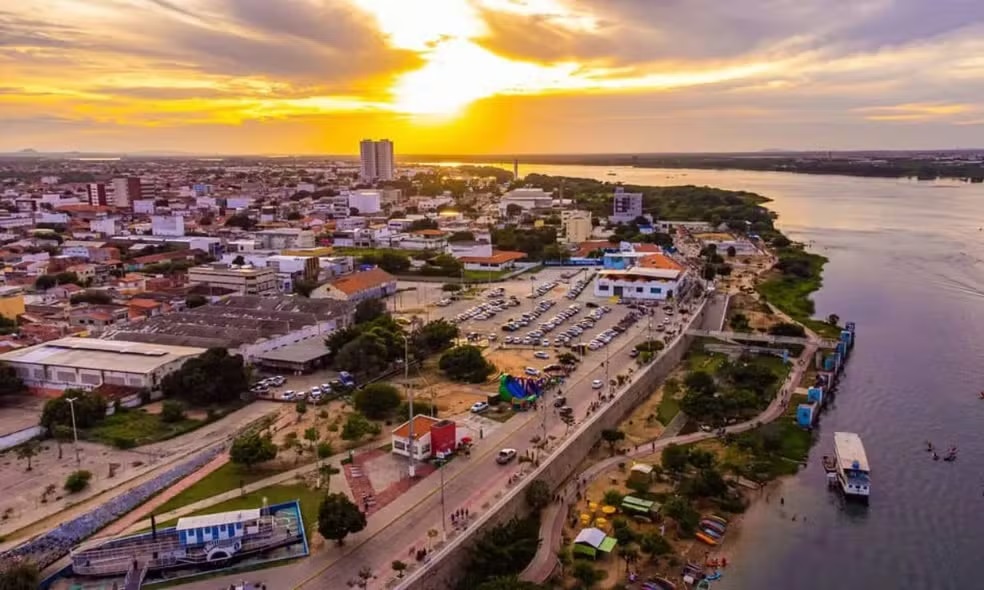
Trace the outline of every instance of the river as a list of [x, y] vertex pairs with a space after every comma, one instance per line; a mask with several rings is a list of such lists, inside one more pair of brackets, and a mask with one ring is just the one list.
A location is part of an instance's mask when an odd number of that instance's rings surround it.
[[[857, 343], [834, 404], [822, 415], [807, 469], [781, 482], [768, 503], [760, 499], [746, 513], [740, 535], [724, 546], [731, 563], [717, 590], [800, 589], [804, 590], [937, 589], [984, 587], [984, 562], [977, 561], [984, 544], [984, 473], [980, 468], [984, 452], [984, 403], [977, 395], [984, 387], [984, 223], [984, 185], [947, 181], [934, 182], [748, 171], [610, 168], [593, 166], [521, 166], [521, 174], [539, 173], [645, 185], [693, 184], [751, 191], [773, 199], [767, 206], [779, 214], [778, 225], [789, 237], [828, 257], [823, 286], [814, 296], [819, 318], [833, 313], [858, 323]], [[832, 453], [833, 431], [856, 431], [863, 437], [872, 471], [872, 496], [869, 507], [845, 506], [826, 487], [819, 456]], [[940, 448], [954, 443], [960, 450], [956, 463], [934, 462], [923, 448], [927, 439]]]

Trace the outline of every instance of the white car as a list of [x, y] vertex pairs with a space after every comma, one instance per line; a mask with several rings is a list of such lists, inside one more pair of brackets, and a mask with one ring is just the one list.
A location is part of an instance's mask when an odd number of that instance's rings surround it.
[[592, 389], [601, 389], [604, 385], [602, 380], [598, 379], [596, 379], [592, 381], [591, 385]]
[[517, 453], [516, 449], [507, 448], [500, 450], [495, 460], [499, 464], [505, 464], [509, 462], [516, 457]]
[[549, 359], [550, 357], [548, 353], [544, 351], [538, 351], [534, 353], [534, 357], [540, 359]]
[[281, 393], [280, 398], [285, 401], [291, 401], [295, 399], [296, 393], [292, 390], [288, 390]]
[[540, 371], [538, 369], [531, 367], [526, 367], [525, 369], [525, 373], [532, 376], [536, 376], [540, 375]]
[[489, 403], [482, 401], [484, 402], [477, 402], [472, 405], [470, 409], [471, 413], [481, 413], [489, 409]]

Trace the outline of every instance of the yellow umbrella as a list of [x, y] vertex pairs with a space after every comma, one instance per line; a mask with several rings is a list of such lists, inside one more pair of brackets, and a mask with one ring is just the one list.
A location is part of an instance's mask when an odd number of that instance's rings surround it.
[[591, 515], [584, 513], [583, 512], [580, 516], [580, 520], [585, 524], [587, 524], [591, 519]]
[[616, 508], [612, 506], [607, 505], [602, 507], [602, 512], [607, 515], [610, 515], [615, 513], [616, 512]]
[[600, 517], [595, 520], [595, 525], [598, 527], [602, 527], [606, 526], [608, 522], [607, 519], [603, 518], [604, 517]]
[[589, 502], [589, 509], [591, 512], [595, 512], [598, 508], [598, 507], [597, 503], [593, 502]]

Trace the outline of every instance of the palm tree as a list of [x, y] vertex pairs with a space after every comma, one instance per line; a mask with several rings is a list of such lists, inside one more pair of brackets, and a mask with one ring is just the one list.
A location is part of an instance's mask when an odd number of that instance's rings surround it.
[[639, 554], [637, 549], [631, 545], [624, 545], [618, 549], [619, 557], [625, 561], [626, 565], [626, 573], [629, 572], [630, 565], [639, 559]]

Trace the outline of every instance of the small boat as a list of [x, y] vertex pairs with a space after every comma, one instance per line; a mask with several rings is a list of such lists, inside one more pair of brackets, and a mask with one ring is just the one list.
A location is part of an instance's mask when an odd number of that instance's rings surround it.
[[668, 580], [664, 578], [656, 576], [651, 578], [646, 582], [644, 583], [642, 587], [647, 590], [676, 590], [676, 585]]
[[703, 532], [697, 532], [695, 536], [697, 539], [709, 545], [713, 546], [717, 546], [720, 542], [709, 535], [708, 535]]
[[722, 576], [721, 572], [720, 571], [716, 571], [706, 577], [705, 579], [709, 581], [714, 581], [719, 580]]
[[705, 519], [700, 521], [700, 526], [703, 528], [708, 528], [717, 532], [722, 535], [726, 532], [726, 527], [718, 522], [709, 519]]
[[703, 579], [694, 587], [698, 590], [709, 590], [710, 588], [710, 583], [707, 579]]
[[701, 532], [719, 541], [723, 538], [724, 534], [721, 532], [717, 531], [712, 528], [701, 525], [700, 530]]
[[836, 461], [832, 456], [824, 455], [822, 459], [823, 469], [828, 473], [836, 472], [837, 468]]

